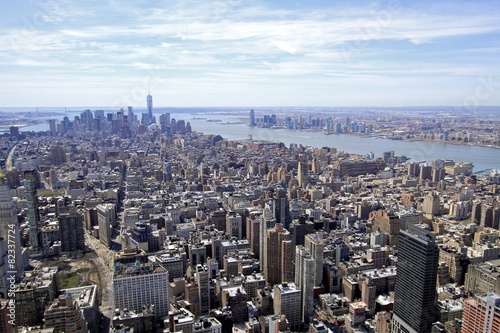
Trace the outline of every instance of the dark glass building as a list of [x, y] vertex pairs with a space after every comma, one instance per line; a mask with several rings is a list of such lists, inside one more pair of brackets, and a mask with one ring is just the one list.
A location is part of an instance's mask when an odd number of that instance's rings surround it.
[[435, 319], [436, 307], [436, 284], [438, 265], [439, 250], [434, 241], [434, 235], [420, 228], [414, 227], [410, 230], [400, 231], [396, 282], [393, 323], [392, 333], [427, 333], [431, 331], [432, 324]]

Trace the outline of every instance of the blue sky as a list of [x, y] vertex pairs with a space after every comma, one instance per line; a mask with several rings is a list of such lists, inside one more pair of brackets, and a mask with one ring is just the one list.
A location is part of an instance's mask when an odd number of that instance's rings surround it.
[[358, 1], [315, 0], [311, 1], [224, 1], [66, 0], [3, 0], [0, 7], [0, 106], [145, 106], [148, 87], [153, 95], [155, 106], [383, 106], [446, 105], [470, 107], [481, 105], [500, 105], [500, 1]]

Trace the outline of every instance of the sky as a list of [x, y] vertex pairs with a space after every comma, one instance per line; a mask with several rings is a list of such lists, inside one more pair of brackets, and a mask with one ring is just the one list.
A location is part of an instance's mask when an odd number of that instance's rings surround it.
[[2, 0], [0, 7], [0, 107], [28, 107], [127, 106], [144, 107], [149, 90], [155, 107], [210, 106], [453, 106], [469, 110], [479, 106], [500, 105], [500, 0], [482, 1], [389, 0], [385, 1], [341, 0], [278, 1], [144, 0]]

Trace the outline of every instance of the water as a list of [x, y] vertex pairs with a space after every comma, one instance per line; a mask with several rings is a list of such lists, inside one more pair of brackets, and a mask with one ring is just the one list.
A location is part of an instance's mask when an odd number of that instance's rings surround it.
[[450, 143], [414, 141], [415, 142], [393, 140], [360, 135], [349, 134], [325, 135], [321, 132], [300, 131], [285, 129], [268, 129], [253, 127], [243, 124], [224, 124], [224, 122], [238, 122], [241, 118], [227, 115], [204, 115], [203, 117], [209, 119], [221, 119], [223, 122], [208, 122], [203, 119], [190, 119], [184, 114], [170, 114], [174, 118], [189, 121], [193, 130], [200, 131], [206, 134], [220, 134], [223, 138], [234, 139], [247, 139], [250, 135], [256, 140], [279, 141], [284, 143], [288, 146], [292, 143], [307, 145], [317, 148], [327, 146], [336, 148], [340, 151], [364, 155], [372, 152], [377, 156], [381, 156], [383, 152], [393, 150], [396, 155], [405, 155], [413, 161], [425, 161], [429, 163], [435, 159], [450, 159], [456, 162], [467, 161], [473, 162], [475, 166], [474, 171], [478, 172], [489, 169], [500, 169], [500, 149], [485, 147], [449, 144]]
[[[392, 140], [367, 136], [350, 134], [325, 135], [321, 132], [301, 131], [282, 129], [266, 129], [253, 127], [240, 123], [242, 118], [248, 117], [248, 109], [229, 108], [219, 109], [219, 113], [215, 114], [213, 108], [169, 109], [155, 110], [157, 119], [162, 112], [170, 112], [173, 119], [189, 121], [193, 130], [207, 134], [218, 134], [227, 139], [248, 139], [250, 135], [254, 140], [278, 141], [282, 142], [288, 146], [292, 143], [307, 145], [318, 148], [323, 146], [334, 147], [341, 151], [363, 155], [372, 152], [377, 156], [381, 156], [384, 151], [394, 151], [396, 155], [405, 155], [413, 161], [425, 161], [429, 163], [435, 159], [450, 159], [456, 162], [467, 161], [473, 162], [475, 166], [474, 171], [478, 172], [491, 169], [500, 169], [500, 149], [485, 147], [452, 144], [441, 142], [430, 142], [416, 141], [412, 142]], [[60, 112], [62, 108], [55, 108], [59, 115], [55, 117], [46, 116], [42, 123], [21, 128], [20, 132], [31, 131], [46, 131], [50, 128], [46, 120], [53, 118], [60, 120], [65, 116]], [[66, 114], [72, 120], [85, 108], [73, 109]], [[146, 110], [136, 109], [133, 111], [139, 115]], [[210, 122], [206, 120], [222, 120], [219, 122]], [[107, 110], [112, 110], [108, 108], [101, 108]]]

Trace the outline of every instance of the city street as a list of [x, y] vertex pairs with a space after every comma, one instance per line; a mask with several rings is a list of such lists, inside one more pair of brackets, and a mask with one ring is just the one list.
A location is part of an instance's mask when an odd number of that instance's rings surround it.
[[114, 298], [112, 285], [113, 271], [112, 273], [114, 252], [108, 249], [97, 239], [87, 233], [85, 236], [87, 246], [95, 251], [98, 257], [90, 258], [91, 262], [95, 265], [99, 282], [99, 291], [101, 294], [101, 303], [99, 308], [102, 315], [99, 332], [109, 333], [112, 318], [112, 314], [114, 310]]

